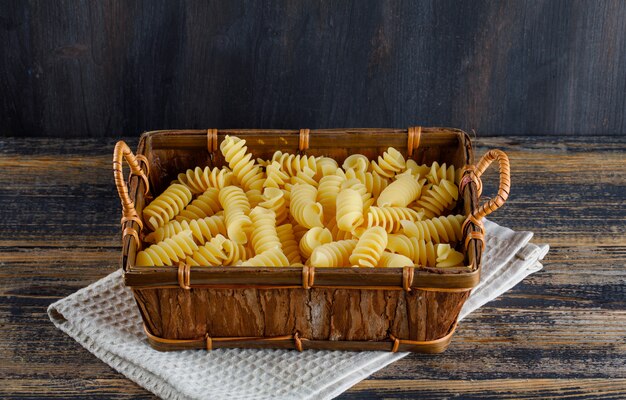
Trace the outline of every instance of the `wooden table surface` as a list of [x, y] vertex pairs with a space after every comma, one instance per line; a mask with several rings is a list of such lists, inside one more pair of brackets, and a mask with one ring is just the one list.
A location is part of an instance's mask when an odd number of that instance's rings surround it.
[[[448, 351], [440, 356], [411, 355], [387, 367], [345, 393], [342, 398], [383, 397], [390, 398], [435, 397], [490, 398], [551, 397], [562, 398], [583, 397], [626, 398], [626, 137], [561, 138], [555, 137], [480, 138], [475, 144], [477, 156], [494, 147], [506, 150], [512, 163], [512, 194], [505, 207], [492, 215], [492, 219], [513, 229], [535, 231], [534, 242], [551, 244], [551, 250], [544, 262], [544, 270], [532, 276], [507, 293], [464, 319]], [[117, 269], [120, 251], [120, 206], [112, 179], [111, 158], [114, 141], [109, 139], [68, 140], [0, 138], [0, 318], [0, 398], [44, 397], [81, 398], [150, 398], [154, 396], [110, 368], [52, 325], [45, 312], [51, 302], [70, 294]], [[494, 193], [496, 173], [486, 175], [485, 194]]]

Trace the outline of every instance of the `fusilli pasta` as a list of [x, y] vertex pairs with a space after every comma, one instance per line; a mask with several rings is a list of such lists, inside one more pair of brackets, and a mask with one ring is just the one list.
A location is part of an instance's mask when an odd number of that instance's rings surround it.
[[250, 231], [252, 226], [252, 222], [249, 217], [250, 209], [249, 202], [244, 192], [240, 187], [233, 186], [229, 186], [220, 190], [219, 195], [219, 200], [223, 207], [228, 236], [229, 238], [237, 243], [243, 244], [247, 243], [247, 235]]
[[236, 179], [241, 185], [244, 191], [252, 189], [262, 190], [265, 178], [259, 165], [255, 164], [251, 154], [247, 152], [246, 141], [236, 137], [232, 137], [227, 135], [220, 145], [220, 149], [225, 159], [233, 173]]
[[135, 266], [159, 266], [172, 265], [184, 259], [198, 249], [197, 245], [193, 240], [191, 230], [185, 230], [175, 235], [149, 247], [137, 253]]
[[373, 227], [366, 230], [360, 237], [356, 246], [349, 259], [350, 263], [355, 266], [362, 267], [368, 267], [372, 268], [377, 266], [381, 256], [387, 246], [388, 238], [387, 232], [381, 227]]
[[153, 230], [163, 226], [181, 212], [184, 208], [192, 200], [192, 194], [190, 190], [187, 186], [180, 184], [172, 184], [162, 193], [143, 209], [143, 216], [147, 226]]

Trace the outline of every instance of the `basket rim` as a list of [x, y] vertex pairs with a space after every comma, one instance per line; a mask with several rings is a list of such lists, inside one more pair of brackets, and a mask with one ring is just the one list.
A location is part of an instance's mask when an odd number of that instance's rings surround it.
[[[304, 272], [302, 267], [239, 267], [222, 266], [218, 267], [193, 267], [193, 275], [190, 279], [190, 286], [196, 288], [302, 288]], [[470, 240], [467, 252], [471, 268], [432, 268], [420, 266], [406, 267], [412, 270], [408, 289], [469, 291], [479, 283], [481, 268], [482, 248], [476, 244], [476, 240]], [[340, 268], [316, 268], [315, 273], [315, 285], [311, 288], [335, 288], [344, 287], [358, 289], [396, 290], [406, 288], [403, 269], [359, 269], [344, 267]], [[126, 286], [136, 289], [174, 288], [183, 287], [180, 277], [180, 268], [176, 266], [154, 267], [136, 267], [130, 264], [130, 255], [136, 252], [136, 243], [127, 236], [123, 241], [123, 249], [121, 261]], [[145, 155], [148, 144], [152, 147], [154, 140], [185, 136], [196, 141], [206, 143], [207, 129], [165, 129], [144, 132], [140, 137], [137, 154]], [[470, 136], [461, 129], [441, 127], [422, 127], [422, 132], [429, 137], [437, 137], [443, 132], [457, 137], [460, 145], [465, 147], [464, 158], [467, 165], [473, 163], [473, 154]], [[334, 128], [310, 130], [312, 136], [328, 134], [407, 134], [407, 129], [381, 128]], [[219, 129], [218, 135], [237, 135], [246, 136], [279, 134], [292, 136], [292, 140], [297, 137], [300, 131], [291, 129]], [[469, 183], [460, 195], [465, 199], [465, 209], [473, 209], [478, 205], [477, 189], [473, 183]], [[130, 194], [134, 202], [143, 195], [143, 184], [137, 176], [132, 176], [130, 180]], [[478, 231], [477, 227], [470, 223], [470, 230]]]

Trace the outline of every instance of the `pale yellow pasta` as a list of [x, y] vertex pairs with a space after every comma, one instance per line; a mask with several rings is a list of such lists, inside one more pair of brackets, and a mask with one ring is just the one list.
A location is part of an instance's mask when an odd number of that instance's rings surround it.
[[395, 253], [401, 254], [408, 257], [416, 264], [428, 267], [435, 267], [437, 257], [435, 244], [423, 240], [419, 240], [414, 237], [408, 237], [402, 234], [390, 234], [388, 240], [387, 249]]
[[276, 247], [281, 248], [282, 246], [276, 231], [276, 220], [274, 211], [262, 207], [258, 206], [251, 210], [249, 215], [252, 222], [252, 231], [250, 237], [251, 246], [254, 250], [255, 254], [259, 254]]
[[312, 156], [287, 154], [280, 151], [276, 151], [272, 157], [272, 162], [277, 161], [281, 165], [281, 169], [291, 177], [297, 175], [297, 173], [307, 167], [314, 171], [317, 171], [317, 162], [316, 158]]
[[351, 232], [341, 230], [337, 225], [336, 217], [333, 216], [326, 224], [326, 228], [329, 229], [333, 237], [334, 242], [335, 241], [351, 239], [354, 237], [353, 233]]
[[135, 264], [137, 266], [170, 266], [181, 261], [198, 249], [197, 244], [193, 241], [192, 232], [188, 229], [149, 247], [137, 253]]
[[185, 262], [191, 266], [216, 266], [223, 265], [226, 255], [223, 250], [220, 241], [213, 238], [212, 240], [205, 243], [196, 250], [193, 254], [186, 258]]
[[367, 189], [365, 185], [355, 178], [350, 178], [342, 182], [340, 189], [343, 190], [349, 188], [354, 190], [358, 192], [364, 204], [371, 198], [371, 194]]
[[333, 217], [336, 212], [336, 199], [345, 178], [334, 174], [325, 176], [320, 179], [317, 194], [317, 201], [323, 206], [324, 215], [327, 219]]
[[192, 194], [189, 188], [182, 184], [172, 184], [162, 193], [143, 209], [143, 218], [148, 228], [154, 230], [164, 225], [171, 220], [177, 215], [188, 205], [192, 198]]
[[242, 266], [257, 266], [278, 267], [282, 267], [289, 266], [289, 261], [283, 252], [280, 248], [277, 247], [272, 249], [268, 250], [249, 259], [240, 264]]
[[169, 222], [155, 231], [146, 236], [145, 241], [151, 243], [156, 243], [161, 241], [185, 230], [191, 230], [196, 243], [201, 244], [219, 234], [227, 235], [223, 212], [209, 217], [180, 222], [175, 220]]
[[223, 251], [225, 257], [223, 261], [223, 265], [233, 265], [241, 261], [245, 261], [252, 256], [252, 252], [248, 250], [245, 245], [236, 243], [220, 234], [210, 240], [212, 243]]
[[290, 213], [297, 222], [300, 225], [309, 229], [315, 226], [323, 227], [323, 210], [322, 205], [318, 202], [316, 202], [317, 190], [315, 187], [307, 184], [296, 184], [291, 188]]
[[378, 157], [377, 161], [372, 160], [370, 164], [370, 170], [384, 177], [389, 178], [393, 177], [395, 173], [397, 173], [405, 169], [406, 164], [404, 158], [401, 153], [394, 148], [390, 146], [387, 151], [382, 154], [384, 155]]
[[331, 232], [326, 228], [314, 227], [307, 231], [300, 241], [299, 244], [300, 253], [305, 259], [310, 257], [314, 249], [319, 246], [332, 242], [333, 238]]
[[350, 266], [350, 256], [354, 250], [357, 244], [357, 240], [352, 239], [348, 240], [342, 240], [329, 243], [315, 248], [313, 251], [309, 260], [311, 266], [318, 267], [345, 267]]
[[256, 164], [252, 157], [251, 153], [247, 153], [246, 141], [239, 138], [227, 135], [220, 145], [220, 149], [225, 159], [233, 173], [236, 180], [245, 192], [251, 189], [261, 190], [265, 179], [264, 175], [260, 166]]
[[444, 209], [448, 209], [452, 207], [454, 203], [458, 198], [458, 187], [452, 182], [446, 179], [442, 179], [439, 184], [432, 185], [415, 203], [413, 208], [424, 211], [425, 218], [432, 218], [441, 215]]
[[266, 178], [263, 184], [263, 188], [281, 188], [290, 180], [290, 176], [281, 169], [281, 165], [278, 161], [274, 161], [266, 166]]
[[349, 169], [353, 169], [354, 171], [361, 172], [367, 172], [370, 162], [368, 158], [364, 155], [360, 154], [352, 154], [345, 159], [341, 167], [346, 171]]
[[410, 172], [416, 179], [420, 179], [425, 178], [430, 172], [430, 168], [426, 165], [418, 165], [416, 161], [412, 159], [408, 159], [406, 162], [406, 171]]
[[178, 174], [178, 181], [190, 188], [193, 194], [197, 194], [205, 192], [209, 188], [213, 188], [220, 189], [231, 184], [232, 182], [233, 174], [231, 170], [225, 167], [220, 168], [216, 167], [212, 169], [208, 166], [203, 169], [199, 167], [193, 169], [189, 169], [184, 173]]
[[431, 165], [429, 173], [425, 176], [430, 184], [440, 184], [441, 180], [445, 179], [454, 183], [456, 175], [454, 165], [447, 167], [445, 162], [440, 166], [436, 161]]
[[370, 207], [366, 214], [367, 218], [366, 225], [368, 227], [379, 226], [384, 228], [389, 233], [394, 233], [400, 231], [402, 227], [401, 221], [405, 220], [410, 221], [415, 221], [420, 220], [422, 214], [410, 208], [404, 207]]
[[298, 171], [296, 175], [291, 177], [290, 182], [295, 185], [299, 183], [302, 184], [308, 184], [317, 188], [319, 182], [315, 178], [315, 171], [307, 166], [305, 166], [302, 171]]
[[193, 219], [205, 218], [206, 217], [211, 216], [222, 210], [222, 207], [219, 201], [219, 189], [213, 188], [208, 188], [205, 192], [194, 200], [182, 211], [180, 213], [175, 219], [178, 221], [189, 221]]
[[387, 178], [381, 176], [374, 172], [359, 171], [351, 168], [345, 171], [341, 170], [337, 170], [336, 174], [347, 180], [356, 179], [364, 185], [366, 190], [372, 198], [377, 198], [384, 189], [388, 186], [389, 182]]
[[373, 227], [366, 230], [360, 237], [356, 246], [349, 259], [351, 265], [361, 267], [367, 267], [371, 268], [376, 267], [387, 245], [388, 239], [388, 233], [381, 227]]
[[261, 191], [256, 189], [252, 189], [245, 192], [246, 196], [248, 199], [251, 208], [255, 207], [265, 200]]
[[250, 204], [244, 192], [240, 187], [231, 186], [220, 189], [219, 196], [219, 200], [223, 207], [226, 225], [229, 239], [241, 244], [248, 243], [247, 234], [251, 231], [252, 223], [248, 215], [250, 212]]
[[338, 168], [338, 162], [332, 158], [323, 156], [316, 159], [316, 164], [315, 179], [319, 182], [322, 177], [335, 174]]
[[387, 268], [402, 268], [408, 266], [414, 266], [413, 261], [409, 257], [399, 254], [392, 253], [385, 250], [381, 256], [381, 257], [377, 266]]
[[412, 202], [420, 196], [422, 188], [426, 180], [417, 181], [411, 174], [402, 177], [389, 184], [379, 195], [376, 202], [378, 206], [385, 206], [406, 207]]
[[443, 268], [461, 266], [464, 260], [464, 255], [461, 253], [455, 250], [448, 244], [437, 244], [437, 250], [436, 267]]
[[272, 187], [269, 187], [264, 190], [263, 195], [263, 201], [258, 204], [263, 207], [273, 210], [276, 216], [276, 224], [279, 225], [283, 224], [287, 219], [288, 213], [286, 200], [284, 191], [280, 189]]
[[283, 252], [286, 256], [292, 266], [302, 264], [302, 260], [300, 255], [299, 246], [294, 234], [293, 228], [291, 224], [284, 224], [276, 227], [278, 237], [281, 243]]
[[421, 221], [402, 221], [402, 230], [407, 236], [422, 239], [436, 243], [442, 243], [457, 242], [461, 240], [463, 236], [461, 228], [465, 218], [463, 215], [447, 215]]
[[364, 222], [363, 211], [363, 201], [361, 195], [356, 190], [349, 188], [340, 191], [336, 200], [336, 219], [338, 228], [343, 231], [352, 232]]

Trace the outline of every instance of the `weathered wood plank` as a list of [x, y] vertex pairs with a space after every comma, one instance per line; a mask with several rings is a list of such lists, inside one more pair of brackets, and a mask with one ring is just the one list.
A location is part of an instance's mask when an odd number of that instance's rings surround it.
[[488, 134], [622, 134], [626, 132], [626, 65], [626, 5], [623, 1], [541, 0], [502, 3], [482, 0], [447, 1], [368, 2], [367, 7], [356, 1], [320, 2], [278, 0], [251, 3], [241, 0], [214, 3], [143, 0], [130, 2], [115, 0], [92, 2], [18, 0], [1, 2], [0, 69], [0, 135], [108, 136], [159, 128], [186, 127], [277, 127], [398, 126], [444, 124]]

